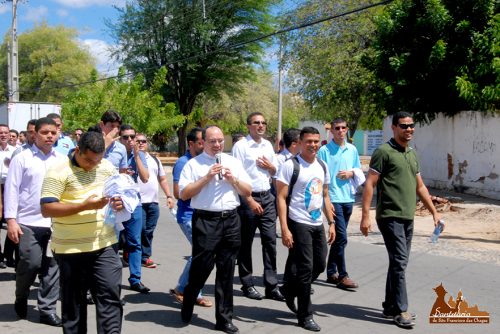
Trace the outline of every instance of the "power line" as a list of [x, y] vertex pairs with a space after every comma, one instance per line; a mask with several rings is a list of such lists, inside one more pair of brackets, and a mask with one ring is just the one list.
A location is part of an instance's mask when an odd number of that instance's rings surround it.
[[[255, 43], [271, 37], [312, 26], [328, 21], [357, 13], [393, 2], [395, 0], [386, 0], [377, 3], [364, 6], [338, 14], [325, 17], [308, 22], [303, 23], [286, 28], [280, 29], [243, 42], [233, 44], [203, 53], [179, 59], [163, 64], [162, 66], [168, 66], [190, 60], [204, 57], [222, 52], [240, 48], [248, 44]], [[157, 70], [160, 66], [154, 66], [143, 69], [113, 76], [105, 77], [89, 81], [79, 83], [60, 85], [55, 85], [51, 87], [43, 87], [39, 89], [22, 90], [19, 92], [37, 92], [43, 90], [50, 90], [75, 87], [87, 85], [102, 81], [127, 77], [140, 73], [149, 72], [153, 70]]]

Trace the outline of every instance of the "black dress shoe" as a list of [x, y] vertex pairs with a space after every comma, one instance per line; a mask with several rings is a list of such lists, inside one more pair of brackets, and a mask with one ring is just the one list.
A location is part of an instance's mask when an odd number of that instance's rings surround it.
[[7, 267], [5, 263], [6, 262], [0, 261], [0, 269], [6, 269]]
[[60, 318], [55, 314], [43, 314], [45, 315], [40, 315], [40, 323], [56, 327], [60, 327], [62, 326], [62, 322]]
[[266, 290], [266, 298], [278, 301], [285, 301], [285, 298], [278, 288], [277, 287], [273, 290], [268, 292]]
[[149, 293], [150, 289], [145, 286], [142, 282], [140, 282], [138, 283], [132, 284], [130, 287], [130, 289], [137, 292], [142, 293], [144, 294]]
[[190, 303], [188, 300], [184, 299], [181, 308], [181, 318], [184, 323], [189, 323], [191, 320], [193, 313], [194, 307], [194, 303]]
[[284, 296], [285, 300], [285, 302], [290, 311], [296, 314], [297, 312], [297, 308], [295, 304], [295, 297], [293, 294], [289, 293], [288, 292], [284, 286], [281, 286], [279, 289], [280, 293]]
[[256, 290], [255, 287], [252, 286], [247, 288], [243, 287], [241, 289], [246, 297], [250, 299], [258, 300], [262, 300], [263, 299], [263, 295]]
[[15, 304], [14, 305], [15, 311], [19, 318], [24, 319], [27, 317], [27, 299], [21, 298], [15, 300]]
[[312, 319], [308, 319], [302, 322], [299, 322], [299, 326], [307, 330], [317, 332], [321, 330], [321, 327], [311, 318]]
[[234, 325], [231, 323], [225, 323], [223, 324], [216, 324], [215, 327], [216, 330], [222, 331], [226, 333], [233, 334], [239, 333], [239, 329]]

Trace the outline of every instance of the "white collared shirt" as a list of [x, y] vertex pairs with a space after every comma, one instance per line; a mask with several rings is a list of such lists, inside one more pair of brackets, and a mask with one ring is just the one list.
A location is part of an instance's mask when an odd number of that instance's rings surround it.
[[256, 166], [256, 162], [258, 158], [264, 156], [276, 167], [276, 158], [272, 145], [268, 140], [262, 139], [260, 143], [255, 142], [249, 134], [245, 138], [234, 144], [232, 151], [232, 155], [236, 158], [241, 161], [245, 170], [251, 178], [252, 192], [258, 192], [270, 190], [270, 173], [265, 169]]
[[292, 158], [293, 156], [293, 154], [286, 148], [284, 148], [280, 153], [276, 154], [276, 160], [277, 166], [275, 175], [272, 177], [276, 179], [280, 169], [284, 162]]
[[4, 150], [0, 146], [0, 179], [1, 177], [0, 184], [4, 184], [8, 174], [9, 166], [12, 156], [13, 152], [17, 149], [16, 148], [8, 144], [7, 144]]
[[65, 159], [65, 157], [53, 148], [48, 154], [44, 154], [34, 143], [30, 148], [25, 150], [18, 154], [12, 159], [8, 175], [5, 186], [4, 203], [5, 218], [15, 218], [19, 224], [41, 227], [51, 227], [51, 218], [44, 218], [41, 213], [40, 199], [43, 180], [47, 170], [51, 166], [60, 159]]
[[[200, 192], [191, 198], [191, 208], [216, 212], [236, 209], [240, 204], [238, 193], [231, 183], [224, 178], [221, 180], [216, 176], [211, 179], [209, 183], [204, 186]], [[210, 168], [215, 162], [215, 158], [204, 152], [188, 161], [182, 170], [179, 181], [179, 191], [181, 196], [186, 186], [206, 176]], [[227, 154], [221, 153], [221, 163], [223, 167], [229, 168], [234, 176], [242, 182], [250, 184], [251, 182], [249, 175], [246, 173], [240, 161]]]

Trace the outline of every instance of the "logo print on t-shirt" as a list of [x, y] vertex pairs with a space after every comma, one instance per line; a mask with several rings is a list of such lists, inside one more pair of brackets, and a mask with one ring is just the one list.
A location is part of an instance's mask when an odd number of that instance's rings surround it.
[[311, 218], [315, 220], [319, 219], [321, 215], [321, 210], [323, 203], [323, 198], [322, 194], [323, 184], [319, 178], [313, 178], [307, 185], [305, 189], [305, 207], [306, 211], [310, 214]]

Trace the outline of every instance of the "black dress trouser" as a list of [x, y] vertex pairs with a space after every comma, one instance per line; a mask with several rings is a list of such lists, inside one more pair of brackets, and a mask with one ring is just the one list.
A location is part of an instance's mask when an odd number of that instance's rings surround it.
[[188, 309], [192, 310], [196, 301], [198, 295], [215, 266], [216, 270], [215, 289], [216, 323], [221, 325], [232, 322], [233, 310], [233, 281], [235, 266], [235, 261], [241, 244], [240, 231], [240, 219], [235, 209], [231, 214], [224, 216], [216, 212], [212, 214], [205, 212], [201, 213], [195, 209], [192, 219], [192, 261], [190, 270], [188, 283], [184, 290], [183, 309]]

